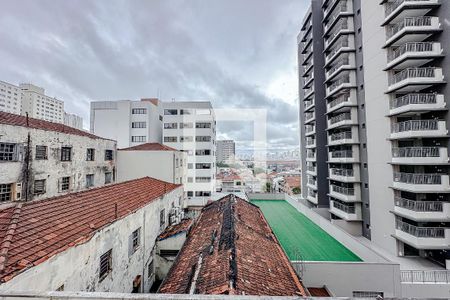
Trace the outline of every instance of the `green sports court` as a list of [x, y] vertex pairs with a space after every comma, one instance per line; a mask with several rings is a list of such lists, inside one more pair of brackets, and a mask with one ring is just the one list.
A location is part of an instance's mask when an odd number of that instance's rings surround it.
[[251, 200], [251, 202], [260, 208], [286, 253], [291, 260], [316, 261], [361, 261], [361, 259], [297, 210], [287, 202], [282, 200]]

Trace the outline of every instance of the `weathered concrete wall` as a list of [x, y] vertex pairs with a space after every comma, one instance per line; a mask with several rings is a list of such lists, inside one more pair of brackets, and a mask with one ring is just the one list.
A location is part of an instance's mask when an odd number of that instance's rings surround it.
[[179, 251], [182, 247], [186, 239], [186, 232], [182, 232], [178, 234], [157, 242], [156, 269], [156, 274], [157, 278], [161, 279], [161, 280], [165, 278], [173, 264], [176, 258], [176, 256], [167, 257], [163, 257], [159, 255], [161, 250], [177, 250]]
[[[114, 172], [116, 160], [116, 145], [115, 141], [100, 139], [93, 139], [88, 137], [82, 136], [35, 129], [30, 129], [25, 127], [6, 125], [0, 125], [0, 142], [14, 143], [18, 143], [26, 146], [28, 131], [30, 134], [30, 144], [31, 154], [29, 187], [31, 191], [30, 196], [28, 200], [46, 198], [63, 194], [59, 190], [58, 183], [61, 177], [71, 176], [71, 187], [70, 192], [78, 191], [86, 189], [86, 174], [94, 174], [94, 187], [105, 186], [105, 172]], [[23, 156], [21, 161], [11, 162], [0, 162], [0, 183], [15, 183], [24, 181], [23, 171], [25, 162]], [[46, 193], [38, 195], [33, 195], [32, 190], [33, 180], [46, 179]], [[48, 159], [44, 160], [35, 160], [35, 153], [36, 145], [43, 145], [47, 146], [47, 153]], [[60, 160], [62, 146], [68, 146], [72, 147], [72, 160], [67, 162]], [[87, 148], [95, 148], [95, 161], [86, 161]], [[105, 150], [113, 150], [113, 161], [105, 161]]]
[[[30, 291], [39, 292], [55, 290], [64, 285], [64, 291], [98, 291], [121, 292], [131, 292], [133, 287], [133, 281], [136, 276], [141, 275], [144, 288], [143, 292], [148, 292], [155, 276], [148, 278], [148, 266], [154, 258], [156, 238], [167, 226], [160, 227], [159, 213], [164, 207], [166, 214], [166, 225], [170, 208], [181, 204], [184, 189], [180, 187], [165, 195], [162, 199], [158, 199], [132, 214], [100, 230], [86, 243], [73, 247], [26, 271], [7, 282], [0, 285], [0, 291]], [[99, 278], [100, 256], [112, 248], [112, 271], [100, 282]], [[133, 254], [129, 256], [129, 242], [131, 234], [139, 227], [141, 231], [141, 243], [139, 247]]]

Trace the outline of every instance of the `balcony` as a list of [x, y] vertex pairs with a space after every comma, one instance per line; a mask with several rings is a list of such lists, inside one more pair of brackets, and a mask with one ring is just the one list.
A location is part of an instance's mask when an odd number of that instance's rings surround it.
[[307, 99], [311, 97], [314, 93], [314, 87], [312, 86], [308, 88], [304, 88], [304, 99]]
[[391, 125], [391, 134], [390, 138], [393, 139], [422, 138], [433, 137], [446, 137], [447, 135], [446, 122], [439, 120], [409, 120], [407, 121], [395, 123]]
[[304, 103], [304, 107], [305, 111], [307, 111], [311, 109], [315, 106], [314, 100], [305, 100]]
[[314, 204], [318, 204], [318, 199], [317, 192], [313, 190], [308, 188], [307, 200]]
[[444, 95], [440, 94], [428, 93], [412, 93], [390, 100], [390, 115], [395, 115], [409, 113], [416, 114], [419, 112], [426, 112], [440, 110], [446, 110], [446, 104], [444, 99]]
[[385, 70], [388, 70], [394, 68], [399, 69], [403, 69], [419, 65], [423, 65], [431, 61], [436, 58], [443, 56], [443, 50], [440, 43], [436, 42], [410, 42], [404, 44], [400, 46], [396, 46], [389, 48], [388, 53], [388, 64]]
[[305, 125], [305, 136], [310, 136], [315, 134], [316, 133], [315, 128], [315, 126], [313, 125]]
[[440, 5], [439, 0], [397, 0], [392, 2], [387, 2], [385, 5], [385, 19], [383, 25], [391, 22], [395, 22], [406, 17], [423, 16], [427, 13], [434, 7]]
[[356, 86], [356, 76], [354, 71], [347, 71], [347, 72], [334, 81], [330, 84], [329, 85], [326, 90], [326, 97], [330, 97], [339, 91], [343, 89], [348, 89], [357, 87]]
[[353, 15], [353, 5], [352, 1], [348, 1], [346, 0], [338, 4], [331, 14], [326, 18], [324, 18], [324, 33], [327, 34], [328, 32], [340, 18], [344, 16]]
[[314, 111], [312, 112], [305, 112], [304, 115], [304, 124], [307, 124], [315, 120], [315, 115]]
[[315, 138], [307, 137], [306, 140], [306, 148], [311, 149], [311, 148], [315, 148], [316, 146], [316, 142]]
[[349, 126], [358, 124], [357, 112], [357, 108], [352, 108], [350, 111], [341, 113], [329, 118], [328, 121], [327, 129], [331, 129], [344, 126]]
[[330, 151], [329, 154], [329, 163], [355, 163], [359, 162], [359, 149], [358, 145], [353, 145], [351, 150], [338, 150]]
[[315, 180], [310, 176], [308, 176], [307, 186], [308, 188], [313, 190], [317, 190], [317, 184], [316, 180]]
[[360, 174], [359, 169], [355, 164], [352, 169], [340, 168], [330, 168], [330, 170], [329, 179], [341, 182], [358, 182], [360, 178]]
[[357, 101], [356, 90], [352, 89], [351, 89], [347, 91], [343, 91], [342, 94], [341, 94], [329, 99], [330, 100], [327, 104], [327, 113], [331, 113], [346, 107], [354, 107], [358, 106]]
[[392, 148], [392, 163], [395, 164], [421, 165], [429, 165], [448, 164], [449, 160], [447, 148], [443, 147], [402, 147], [398, 148]]
[[416, 201], [399, 197], [394, 197], [394, 213], [397, 215], [419, 222], [445, 222], [450, 220], [450, 202], [434, 201]]
[[450, 249], [450, 230], [446, 228], [442, 227], [420, 227], [409, 224], [399, 220], [396, 220], [396, 224], [395, 237], [396, 238], [405, 243], [412, 246], [417, 249]]
[[386, 43], [384, 47], [388, 47], [392, 45], [400, 45], [407, 42], [418, 42], [423, 41], [433, 33], [438, 32], [442, 30], [440, 22], [438, 17], [426, 16], [420, 16], [416, 17], [407, 17], [397, 23], [390, 25], [386, 26], [387, 39]]
[[341, 72], [344, 70], [347, 70], [356, 69], [355, 59], [355, 55], [352, 53], [348, 53], [341, 55], [339, 59], [337, 59], [334, 63], [326, 72], [326, 81], [330, 80], [336, 76]]
[[325, 37], [324, 49], [325, 51], [335, 42], [336, 42], [339, 37], [339, 36], [354, 33], [353, 17], [346, 17], [341, 19], [334, 25], [333, 30], [328, 33]]
[[428, 88], [435, 84], [440, 84], [445, 83], [442, 68], [426, 67], [424, 68], [409, 68], [401, 71], [390, 76], [389, 81], [389, 85], [387, 93], [396, 92], [406, 92], [417, 91]]
[[354, 184], [353, 188], [339, 186], [332, 184], [330, 184], [330, 192], [329, 196], [340, 200], [346, 202], [360, 202], [361, 196], [360, 186], [358, 184]]
[[330, 207], [329, 212], [339, 217], [348, 221], [361, 221], [362, 219], [361, 208], [359, 204], [352, 203], [351, 205], [331, 200], [330, 203]]
[[335, 145], [352, 144], [358, 144], [359, 140], [358, 127], [354, 126], [349, 130], [338, 132], [329, 132], [328, 141], [328, 145], [331, 146]]
[[306, 159], [306, 161], [311, 162], [315, 162], [316, 160], [316, 156], [315, 151], [311, 150], [307, 150]]
[[328, 67], [341, 53], [348, 52], [354, 52], [355, 50], [355, 45], [354, 36], [352, 35], [345, 35], [340, 37], [326, 53], [325, 60], [325, 67]]
[[317, 175], [317, 170], [315, 166], [311, 165], [307, 165], [306, 167], [306, 171], [308, 175], [315, 176]]
[[449, 176], [441, 174], [415, 173], [394, 172], [393, 181], [393, 188], [395, 189], [417, 193], [431, 193], [450, 192]]

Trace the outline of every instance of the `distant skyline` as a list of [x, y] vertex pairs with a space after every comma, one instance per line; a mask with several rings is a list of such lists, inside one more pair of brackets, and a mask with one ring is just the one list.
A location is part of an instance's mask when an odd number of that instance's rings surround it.
[[[176, 0], [162, 1], [32, 1], [28, 0], [8, 1], [0, 0], [2, 8], [0, 12], [0, 60], [2, 67], [0, 79], [12, 83], [29, 82], [44, 87], [48, 95], [64, 100], [67, 111], [83, 116], [85, 128], [89, 121], [89, 102], [93, 100], [115, 100], [124, 99], [135, 100], [148, 97], [159, 97], [163, 100], [211, 100], [215, 108], [231, 107], [244, 108], [268, 108], [268, 133], [269, 147], [281, 148], [298, 146], [298, 120], [297, 109], [298, 93], [296, 37], [309, 1], [289, 0], [204, 1], [198, 0], [180, 1]], [[228, 122], [218, 123], [218, 138], [232, 138], [243, 147], [252, 138], [245, 125]]]

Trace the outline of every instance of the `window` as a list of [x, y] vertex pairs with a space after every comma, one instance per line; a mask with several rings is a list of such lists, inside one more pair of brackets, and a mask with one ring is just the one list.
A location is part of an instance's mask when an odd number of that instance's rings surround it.
[[211, 163], [196, 163], [196, 164], [195, 168], [198, 169], [211, 169]]
[[165, 225], [165, 209], [162, 209], [160, 212], [160, 225], [161, 227]]
[[132, 142], [145, 142], [146, 140], [146, 136], [132, 136], [131, 139]]
[[132, 128], [146, 128], [146, 122], [132, 122]]
[[164, 123], [164, 129], [176, 129], [178, 128], [178, 124], [176, 123]]
[[189, 123], [180, 123], [180, 129], [187, 128], [193, 128], [193, 123], [191, 122]]
[[188, 169], [193, 169], [193, 163], [188, 163], [187, 165]]
[[131, 255], [139, 248], [140, 244], [141, 236], [141, 232], [140, 228], [139, 228], [132, 232], [132, 233], [130, 237], [130, 248], [129, 255]]
[[380, 297], [382, 298], [384, 297], [384, 293], [382, 292], [364, 291], [353, 291], [353, 297], [358, 298], [376, 298]]
[[147, 109], [145, 108], [133, 108], [132, 110], [132, 114], [145, 114], [147, 113]]
[[181, 136], [180, 138], [180, 142], [193, 142], [193, 136]]
[[196, 128], [211, 128], [211, 123], [208, 123], [204, 122], [206, 123], [196, 123]]
[[111, 249], [107, 251], [107, 252], [100, 256], [100, 266], [99, 277], [99, 281], [102, 281], [109, 273], [112, 269], [112, 249]]
[[191, 109], [181, 109], [180, 111], [180, 115], [189, 115], [193, 114], [193, 110]]
[[60, 192], [67, 191], [70, 189], [70, 177], [62, 177], [59, 182], [59, 190]]
[[211, 136], [196, 136], [196, 141], [199, 142], [210, 142], [211, 140]]
[[188, 191], [187, 194], [188, 197], [192, 197], [193, 195], [193, 191]]
[[94, 174], [87, 174], [86, 177], [86, 187], [88, 188], [94, 186]]
[[0, 202], [11, 201], [12, 199], [12, 184], [0, 184]]
[[164, 137], [164, 142], [177, 142], [177, 137], [173, 137], [167, 136], [169, 137]]
[[201, 197], [210, 196], [211, 194], [211, 192], [209, 191], [196, 191], [195, 194], [196, 197]]
[[37, 145], [36, 148], [35, 159], [38, 160], [44, 160], [48, 159], [47, 154], [47, 146], [41, 145]]
[[113, 160], [113, 150], [105, 150], [105, 161], [109, 161]]
[[163, 121], [163, 119], [162, 115], [159, 115], [159, 121]]
[[35, 180], [34, 183], [34, 194], [44, 194], [46, 190], [46, 180], [44, 179], [40, 179], [42, 180]]
[[148, 278], [152, 278], [153, 276], [154, 265], [153, 260], [149, 263], [148, 268]]
[[0, 161], [17, 161], [18, 159], [18, 153], [17, 148], [18, 150], [17, 144], [9, 143], [0, 143]]
[[211, 155], [211, 150], [207, 149], [203, 150], [196, 150], [195, 154], [197, 155], [195, 156], [204, 156]]
[[95, 159], [95, 149], [93, 148], [89, 148], [87, 149], [87, 153], [86, 160], [89, 161], [94, 161]]
[[71, 161], [72, 154], [71, 152], [72, 148], [70, 147], [62, 147], [61, 150], [61, 161]]
[[113, 180], [112, 176], [112, 172], [105, 172], [105, 184], [108, 184], [112, 182], [113, 181], [112, 178]]
[[211, 182], [211, 177], [196, 177], [196, 182]]
[[164, 109], [164, 115], [176, 115], [178, 114], [176, 109]]

